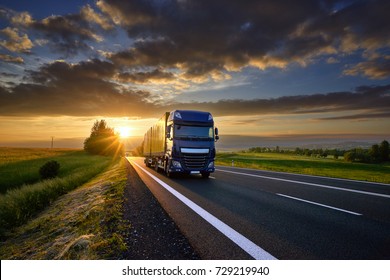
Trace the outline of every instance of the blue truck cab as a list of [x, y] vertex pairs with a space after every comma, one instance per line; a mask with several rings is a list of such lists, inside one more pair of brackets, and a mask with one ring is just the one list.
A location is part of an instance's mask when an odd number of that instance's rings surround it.
[[145, 162], [147, 166], [152, 166], [157, 170], [163, 170], [169, 177], [175, 173], [194, 174], [201, 174], [204, 178], [208, 178], [210, 174], [215, 171], [214, 163], [216, 152], [215, 143], [219, 138], [218, 133], [218, 129], [214, 127], [214, 121], [212, 115], [208, 112], [185, 110], [176, 110], [174, 111], [165, 113], [155, 126], [151, 127], [145, 135], [144, 142], [144, 150]]

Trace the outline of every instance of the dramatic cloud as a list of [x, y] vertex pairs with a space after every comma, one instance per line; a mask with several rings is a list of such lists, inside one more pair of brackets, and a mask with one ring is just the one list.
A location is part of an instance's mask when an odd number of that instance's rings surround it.
[[87, 21], [95, 23], [105, 30], [109, 30], [114, 28], [114, 26], [109, 19], [104, 16], [103, 15], [98, 13], [88, 5], [84, 7], [83, 7], [80, 12], [82, 18]]
[[[114, 22], [127, 30], [129, 37], [135, 39], [136, 43], [130, 49], [109, 55], [113, 61], [130, 67], [141, 66], [169, 67], [183, 71], [184, 77], [203, 80], [210, 78], [211, 73], [231, 71], [238, 71], [247, 66], [253, 66], [263, 70], [269, 67], [285, 68], [292, 63], [298, 63], [305, 66], [317, 57], [331, 55], [346, 55], [358, 50], [375, 50], [390, 46], [388, 31], [390, 27], [390, 20], [386, 12], [390, 9], [389, 1], [356, 1], [347, 5], [343, 2], [335, 1], [300, 1], [298, 6], [294, 1], [208, 1], [204, 0], [190, 1], [132, 1], [106, 0], [97, 2], [100, 9], [112, 18]], [[376, 79], [383, 76], [374, 75], [369, 71], [360, 71], [360, 74]], [[389, 75], [383, 71], [381, 75]]]
[[[281, 98], [267, 99], [241, 100], [237, 99], [231, 100], [221, 100], [217, 102], [210, 102], [191, 104], [173, 104], [173, 108], [176, 106], [186, 108], [196, 107], [211, 111], [218, 116], [241, 115], [291, 114], [333, 113], [347, 111], [356, 111], [365, 110], [369, 119], [374, 113], [378, 118], [380, 115], [385, 116], [390, 109], [390, 85], [385, 86], [359, 87], [355, 91], [345, 92], [334, 92], [323, 94], [318, 94], [280, 97]], [[365, 116], [361, 113], [360, 117]]]
[[[80, 13], [64, 15], [54, 15], [38, 20], [34, 19], [28, 12], [18, 12], [2, 8], [1, 13], [2, 17], [7, 18], [12, 25], [18, 27], [29, 30], [39, 36], [43, 35], [53, 50], [69, 55], [75, 55], [80, 51], [91, 49], [90, 42], [99, 42], [103, 41], [103, 36], [99, 34], [100, 30], [108, 30], [113, 28], [111, 21], [102, 14], [98, 13], [88, 5], [81, 8]], [[19, 36], [16, 28], [8, 27], [1, 32], [7, 36], [9, 40], [0, 44], [11, 51], [25, 51], [31, 49], [33, 45], [26, 34]], [[43, 39], [37, 39], [38, 42], [42, 42]]]
[[[281, 98], [244, 100], [239, 99], [223, 100], [212, 102], [190, 102], [184, 103], [172, 102], [168, 104], [153, 100], [150, 93], [132, 88], [118, 83], [117, 66], [111, 62], [96, 59], [76, 64], [70, 64], [63, 61], [59, 61], [42, 66], [38, 71], [30, 71], [27, 82], [7, 89], [1, 87], [0, 96], [0, 115], [60, 115], [81, 116], [94, 115], [154, 117], [162, 111], [178, 108], [198, 109], [212, 111], [215, 116], [246, 115], [328, 113], [336, 112], [365, 110], [367, 114], [381, 114], [390, 110], [390, 85], [384, 86], [358, 87], [355, 91], [280, 97]], [[171, 74], [157, 71], [146, 73], [123, 73], [119, 80], [130, 80], [136, 83], [143, 83], [151, 79], [159, 79], [168, 80], [172, 78]]]
[[[209, 110], [220, 116], [275, 114], [297, 114], [367, 110], [367, 114], [379, 116], [389, 109], [389, 85], [358, 88], [354, 91], [289, 96], [264, 99], [234, 99], [209, 102], [174, 102], [172, 98], [177, 91], [209, 83], [223, 82], [248, 69], [254, 69], [259, 73], [270, 68], [288, 70], [290, 66], [304, 67], [324, 60], [333, 66], [349, 56], [355, 57], [339, 71], [340, 76], [361, 76], [382, 81], [390, 77], [388, 50], [390, 46], [390, 18], [388, 14], [390, 2], [386, 0], [364, 1], [322, 1], [304, 0], [300, 1], [264, 0], [249, 1], [221, 0], [150, 1], [144, 0], [99, 0], [96, 4], [83, 6], [78, 12], [64, 15], [54, 15], [39, 19], [24, 11], [15, 12], [4, 8], [0, 10], [0, 15], [11, 24], [0, 31], [1, 38], [0, 47], [8, 52], [0, 55], [2, 62], [23, 63], [23, 55], [30, 54], [44, 43], [71, 61], [40, 60], [40, 65], [23, 70], [24, 78], [19, 84], [0, 89], [0, 115], [70, 115], [153, 116], [159, 112], [177, 107]], [[105, 42], [105, 35], [109, 32], [111, 37], [124, 31], [127, 37], [114, 42]], [[166, 88], [172, 91], [171, 98], [164, 98]], [[81, 53], [87, 55], [89, 59], [76, 57]]]
[[122, 116], [131, 114], [138, 115], [142, 115], [142, 111], [148, 106], [146, 100], [150, 94], [136, 90], [126, 89], [115, 83], [108, 81], [116, 73], [115, 68], [112, 63], [95, 60], [73, 65], [62, 61], [55, 62], [51, 64], [43, 66], [39, 71], [30, 73], [29, 78], [31, 83], [23, 83], [9, 89], [2, 88], [0, 95], [0, 110], [2, 115], [67, 115], [74, 116], [103, 115]]
[[345, 75], [349, 75], [354, 76], [361, 75], [369, 77], [373, 79], [385, 79], [389, 77], [390, 75], [390, 56], [385, 58], [369, 61], [367, 61], [359, 63], [348, 69], [347, 69], [343, 72]]
[[130, 73], [128, 72], [124, 73], [120, 73], [118, 76], [118, 80], [122, 82], [130, 82], [136, 84], [144, 84], [152, 82], [165, 83], [171, 83], [175, 81], [176, 81], [175, 75], [173, 73], [161, 71], [161, 70], [156, 69], [151, 72], [140, 72]]
[[20, 64], [24, 62], [24, 61], [22, 57], [18, 57], [10, 56], [11, 55], [0, 54], [0, 60], [7, 62], [16, 63]]
[[29, 52], [30, 50], [33, 46], [33, 44], [26, 34], [20, 35], [17, 29], [8, 27], [1, 30], [0, 31], [0, 36], [2, 36], [6, 37], [6, 40], [4, 40], [0, 41], [0, 46], [5, 48], [13, 52]]

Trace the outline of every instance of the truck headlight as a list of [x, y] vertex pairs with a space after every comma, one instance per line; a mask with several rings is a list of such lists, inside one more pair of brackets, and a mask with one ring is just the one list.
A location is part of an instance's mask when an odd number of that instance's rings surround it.
[[214, 168], [214, 161], [213, 161], [209, 163], [208, 168]]
[[179, 161], [173, 160], [172, 161], [172, 166], [176, 168], [182, 168], [182, 167]]

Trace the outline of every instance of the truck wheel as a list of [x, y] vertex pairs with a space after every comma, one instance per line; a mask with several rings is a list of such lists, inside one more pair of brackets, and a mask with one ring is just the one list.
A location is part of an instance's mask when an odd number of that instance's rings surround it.
[[204, 179], [208, 179], [210, 175], [210, 172], [205, 172], [201, 174]]
[[174, 173], [170, 172], [169, 169], [169, 162], [170, 161], [166, 160], [165, 169], [165, 171], [164, 169], [166, 175], [168, 178], [172, 178], [174, 177]]
[[156, 160], [154, 168], [157, 173], [159, 172], [158, 160], [157, 162]]

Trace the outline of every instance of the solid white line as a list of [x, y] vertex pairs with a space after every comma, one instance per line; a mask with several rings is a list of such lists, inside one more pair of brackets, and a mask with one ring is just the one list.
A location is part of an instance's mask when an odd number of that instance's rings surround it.
[[324, 188], [333, 189], [337, 190], [350, 192], [363, 194], [381, 197], [388, 198], [390, 198], [390, 195], [369, 192], [356, 190], [342, 188], [325, 185], [312, 183], [305, 182], [293, 180], [279, 178], [266, 176], [252, 174], [233, 171], [229, 171], [220, 169], [218, 169], [218, 171], [235, 174], [248, 176], [267, 179], [280, 181], [294, 183], [319, 187]]
[[182, 202], [213, 226], [236, 244], [255, 259], [258, 260], [275, 260], [276, 258], [260, 247], [217, 218], [196, 204], [164, 182], [146, 170], [138, 164], [132, 160], [133, 165], [134, 164], [153, 179]]
[[314, 202], [298, 198], [282, 194], [278, 193], [276, 193], [277, 195], [292, 199], [308, 203], [324, 207], [340, 211], [355, 215], [362, 215], [362, 214], [354, 212], [339, 208], [334, 207], [327, 205]]

